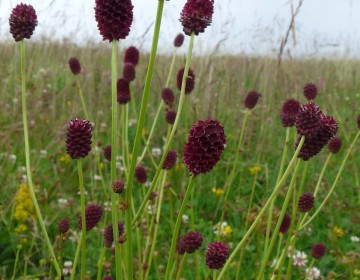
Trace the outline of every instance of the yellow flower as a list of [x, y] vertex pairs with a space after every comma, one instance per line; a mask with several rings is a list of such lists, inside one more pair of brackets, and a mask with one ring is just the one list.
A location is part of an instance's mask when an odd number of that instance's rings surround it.
[[261, 167], [257, 165], [253, 165], [255, 166], [249, 167], [249, 172], [252, 174], [250, 175], [254, 175], [258, 172], [261, 171]]
[[104, 164], [105, 163], [101, 162], [99, 164], [99, 169], [103, 169], [104, 168]]
[[343, 229], [340, 228], [336, 226], [333, 228], [334, 233], [338, 236], [336, 237], [340, 237], [344, 236], [344, 232]]
[[68, 100], [66, 103], [68, 107], [70, 107], [72, 103], [71, 100]]
[[213, 230], [215, 235], [225, 236], [229, 234], [233, 231], [230, 225], [226, 224], [228, 223], [224, 221], [224, 222], [219, 223], [214, 226]]
[[23, 232], [27, 230], [28, 227], [24, 224], [20, 223], [22, 224], [20, 224], [14, 229], [17, 234], [18, 232], [18, 234]]
[[60, 160], [60, 162], [66, 163], [66, 164], [70, 163], [71, 160], [69, 155], [67, 154], [63, 154], [65, 155], [61, 155]]
[[355, 275], [360, 275], [360, 269], [355, 269], [354, 272]]
[[221, 188], [219, 188], [213, 187], [212, 190], [212, 192], [218, 196], [221, 196], [224, 192], [225, 191]]
[[34, 208], [33, 203], [31, 199], [30, 192], [27, 184], [23, 182], [20, 186], [18, 193], [16, 194], [15, 203], [16, 207], [15, 205], [14, 219], [18, 221], [23, 221], [34, 214]]

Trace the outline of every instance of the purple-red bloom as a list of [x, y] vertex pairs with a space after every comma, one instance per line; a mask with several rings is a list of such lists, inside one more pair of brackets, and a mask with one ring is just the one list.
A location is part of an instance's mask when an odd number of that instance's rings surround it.
[[203, 238], [201, 234], [195, 231], [191, 231], [182, 237], [180, 241], [180, 246], [182, 247], [181, 251], [182, 250], [188, 253], [193, 253], [201, 247], [203, 240]]
[[284, 127], [290, 127], [294, 126], [296, 119], [296, 117], [300, 108], [300, 102], [294, 99], [288, 99], [283, 103], [280, 116], [281, 118], [282, 123]]
[[164, 161], [163, 165], [163, 169], [170, 170], [172, 169], [175, 164], [177, 160], [177, 154], [175, 150], [169, 150], [169, 151]]
[[121, 78], [122, 79], [118, 79], [117, 84], [117, 100], [119, 104], [125, 104], [129, 102], [130, 100], [130, 92], [129, 81], [128, 83], [125, 79]]
[[144, 184], [147, 180], [147, 174], [146, 169], [142, 166], [137, 166], [135, 170], [135, 177], [139, 183]]
[[295, 125], [297, 129], [298, 134], [308, 136], [312, 136], [316, 134], [317, 133], [321, 126], [321, 117], [322, 113], [320, 109], [317, 105], [317, 104], [311, 101], [311, 102], [305, 104], [301, 106], [297, 115]]
[[184, 41], [184, 35], [181, 33], [180, 33], [175, 37], [174, 42], [174, 46], [178, 48], [181, 47]]
[[207, 266], [211, 269], [218, 269], [222, 268], [226, 261], [229, 256], [229, 250], [227, 246], [222, 242], [215, 241], [210, 244], [207, 249], [206, 256], [206, 262]]
[[16, 5], [11, 14], [9, 19], [10, 31], [13, 37], [16, 42], [23, 40], [25, 38], [30, 39], [38, 23], [36, 14], [35, 10], [33, 6], [21, 3], [21, 4]]
[[303, 194], [302, 194], [300, 198], [299, 199], [298, 204], [298, 208], [300, 212], [308, 212], [312, 209], [314, 205], [314, 201], [315, 199], [312, 193], [308, 192]]
[[[105, 247], [110, 248], [111, 248], [112, 244], [114, 240], [113, 230], [113, 226], [111, 222], [105, 229], [103, 234], [104, 238], [104, 243]], [[118, 231], [119, 235], [117, 236], [122, 236], [124, 233], [124, 226], [122, 222], [120, 220], [118, 223]]]
[[[193, 70], [189, 68], [188, 75], [186, 79], [185, 92], [185, 94], [190, 94], [193, 90], [195, 86], [195, 76]], [[184, 68], [182, 68], [178, 71], [177, 76], [177, 86], [179, 90], [181, 90], [183, 75], [184, 77]]]
[[174, 124], [176, 117], [177, 114], [175, 110], [171, 109], [169, 109], [168, 111], [167, 109], [166, 116], [166, 122], [169, 124]]
[[261, 94], [255, 91], [250, 91], [247, 95], [244, 100], [244, 104], [246, 108], [251, 109], [253, 109], [256, 105], [258, 101], [258, 100], [261, 96]]
[[111, 161], [111, 149], [112, 151], [111, 146], [110, 144], [105, 146], [103, 151], [105, 159], [109, 161]]
[[329, 141], [328, 146], [328, 148], [330, 152], [334, 154], [339, 153], [337, 152], [341, 149], [342, 141], [340, 137], [334, 137]]
[[134, 46], [130, 46], [130, 47], [126, 49], [124, 58], [124, 62], [127, 63], [131, 63], [136, 66], [138, 64], [140, 55], [139, 50], [135, 47]]
[[175, 97], [174, 99], [174, 96], [173, 91], [169, 88], [164, 88], [162, 91], [162, 98], [165, 104], [169, 105], [171, 107], [173, 105]]
[[69, 225], [69, 220], [65, 218], [58, 220], [58, 229], [60, 233], [65, 234], [69, 229], [70, 223]]
[[113, 189], [114, 192], [119, 194], [123, 192], [125, 185], [123, 181], [119, 180], [115, 180], [112, 185]]
[[130, 31], [131, 25], [133, 21], [133, 6], [131, 0], [95, 0], [95, 17], [100, 34], [103, 36], [103, 40], [109, 40], [110, 43], [114, 40], [125, 39], [128, 35]]
[[79, 74], [81, 71], [81, 65], [78, 59], [74, 57], [70, 58], [68, 62], [71, 72], [75, 75]]
[[193, 126], [190, 130], [187, 142], [185, 146], [183, 158], [186, 165], [188, 169], [192, 174], [197, 175], [201, 173], [206, 173], [212, 170], [213, 168], [220, 159], [220, 157], [224, 149], [224, 145], [226, 144], [226, 140], [224, 132], [224, 129], [217, 120], [207, 119], [209, 120], [200, 120], [196, 123]]
[[326, 252], [326, 245], [323, 243], [319, 243], [315, 245], [314, 245], [312, 249], [312, 256], [316, 259], [318, 259], [322, 257]]
[[130, 82], [134, 80], [136, 76], [136, 74], [135, 65], [131, 63], [125, 63], [123, 70], [123, 79], [128, 82]]
[[360, 128], [360, 113], [357, 118], [357, 123], [359, 130]]
[[[103, 210], [101, 206], [93, 204], [91, 204], [86, 207], [85, 211], [86, 231], [88, 231], [95, 227], [100, 220], [102, 216]], [[78, 222], [78, 226], [81, 230], [82, 228], [82, 219], [83, 218], [79, 217]]]
[[303, 92], [306, 99], [311, 100], [315, 99], [317, 95], [317, 89], [316, 85], [312, 83], [309, 83], [305, 85], [303, 89]]
[[282, 223], [281, 223], [279, 231], [284, 234], [288, 231], [291, 224], [291, 218], [286, 212], [283, 218]]
[[69, 126], [66, 135], [66, 148], [67, 152], [73, 160], [74, 159], [82, 158], [87, 156], [91, 149], [92, 126], [90, 122], [86, 120], [79, 118], [75, 118], [69, 122]]
[[211, 24], [213, 12], [214, 12], [213, 1], [209, 0], [188, 0], [185, 4], [182, 11], [180, 15], [180, 21], [183, 26], [183, 30], [185, 34], [190, 36], [193, 31], [196, 36], [200, 33], [204, 32], [205, 28]]

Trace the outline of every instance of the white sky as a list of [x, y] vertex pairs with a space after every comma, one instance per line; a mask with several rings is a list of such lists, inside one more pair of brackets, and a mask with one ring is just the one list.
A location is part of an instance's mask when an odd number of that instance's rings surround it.
[[[296, 6], [299, 0], [216, 0], [212, 26], [196, 38], [196, 54], [212, 51], [219, 44], [218, 51], [222, 53], [234, 53], [267, 54], [276, 53], [290, 22], [290, 1]], [[291, 50], [292, 55], [308, 56], [309, 57], [329, 55], [360, 57], [360, 0], [304, 0], [302, 7], [296, 21], [296, 34], [297, 42], [296, 49]], [[99, 42], [103, 39], [99, 34], [94, 17], [94, 0], [0, 0], [0, 40], [11, 39], [9, 32], [8, 20], [12, 7], [21, 2], [33, 5], [37, 12], [39, 24], [36, 29], [33, 38], [51, 37], [60, 40], [68, 38], [78, 43]], [[134, 20], [130, 36], [123, 42], [126, 46], [133, 44], [144, 50], [150, 49], [153, 26], [158, 0], [133, 0], [134, 10]], [[170, 0], [165, 3], [159, 48], [159, 52], [167, 52], [171, 48], [174, 36], [182, 30], [181, 25], [178, 20], [182, 8], [186, 0]], [[291, 37], [287, 47], [292, 47]]]

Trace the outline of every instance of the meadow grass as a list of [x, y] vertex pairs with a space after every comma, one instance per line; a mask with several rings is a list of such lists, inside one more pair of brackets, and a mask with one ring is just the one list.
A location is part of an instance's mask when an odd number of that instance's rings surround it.
[[[333, 182], [346, 151], [358, 130], [356, 123], [360, 101], [360, 61], [336, 58], [330, 59], [285, 59], [278, 68], [277, 60], [270, 57], [224, 56], [193, 56], [191, 65], [196, 77], [195, 91], [188, 96], [188, 124], [181, 118], [172, 146], [180, 157], [174, 169], [167, 173], [166, 181], [172, 186], [164, 189], [160, 223], [152, 264], [149, 268], [149, 279], [163, 279], [177, 214], [188, 180], [188, 172], [182, 161], [182, 154], [187, 137], [187, 128], [198, 120], [210, 117], [222, 121], [227, 139], [227, 144], [221, 160], [213, 171], [196, 179], [186, 213], [190, 222], [181, 224], [181, 236], [193, 228], [203, 234], [204, 242], [200, 250], [187, 258], [182, 274], [185, 279], [207, 279], [211, 276], [205, 263], [205, 250], [210, 241], [221, 240], [227, 244], [231, 252], [247, 230], [244, 225], [254, 220], [274, 188], [284, 145], [285, 131], [279, 117], [282, 101], [292, 97], [306, 102], [301, 90], [306, 82], [315, 82], [319, 89], [317, 101], [325, 113], [333, 115], [339, 123], [339, 135], [343, 140], [343, 147], [338, 154], [332, 156], [315, 203], [315, 209], [326, 195]], [[110, 202], [109, 194], [111, 190], [110, 165], [101, 152], [104, 146], [111, 143], [111, 46], [106, 44], [91, 45], [81, 48], [67, 42], [60, 44], [46, 42], [40, 43], [27, 42], [26, 54], [27, 94], [30, 147], [33, 177], [36, 193], [50, 238], [54, 245], [55, 254], [59, 255], [57, 221], [64, 217], [70, 218], [71, 230], [65, 238], [63, 259], [73, 261], [79, 233], [76, 222], [80, 214], [80, 201], [76, 163], [67, 157], [64, 140], [68, 121], [76, 116], [84, 117], [75, 79], [68, 67], [68, 59], [75, 56], [79, 59], [83, 69], [80, 79], [90, 121], [94, 123], [93, 138], [94, 147], [89, 157], [83, 160], [84, 183], [87, 192], [86, 201], [103, 205]], [[26, 181], [23, 168], [25, 161], [22, 137], [19, 50], [14, 43], [2, 43], [0, 50], [2, 69], [0, 76], [1, 107], [0, 116], [0, 161], [2, 169], [0, 173], [2, 195], [0, 199], [0, 279], [8, 279], [13, 275], [18, 279], [35, 278], [52, 279], [55, 275], [34, 214], [30, 209], [26, 219], [16, 219], [19, 186]], [[310, 256], [312, 246], [319, 242], [327, 243], [328, 253], [315, 264], [328, 279], [354, 279], [359, 276], [359, 243], [349, 241], [351, 236], [359, 236], [359, 168], [358, 143], [351, 154], [334, 193], [321, 213], [297, 239], [296, 248]], [[266, 220], [264, 216], [249, 239], [243, 256], [239, 279], [256, 279], [262, 257]], [[171, 60], [171, 56], [157, 55], [143, 132], [146, 138], [149, 132], [161, 98], [161, 90], [165, 85]], [[98, 262], [103, 240], [102, 230], [110, 223], [111, 213], [105, 210], [105, 215], [96, 228], [87, 234], [87, 272], [91, 279], [96, 279]], [[224, 203], [224, 220], [229, 226], [227, 233], [219, 236], [215, 234], [213, 228], [221, 219], [221, 212], [214, 214], [220, 197], [211, 189], [224, 187], [237, 152], [240, 152], [236, 175], [228, 197]], [[140, 280], [145, 270], [139, 272], [139, 254], [146, 246], [154, 214], [147, 210], [135, 227], [139, 234], [133, 236], [135, 276]], [[129, 120], [136, 119], [139, 113], [149, 54], [141, 53], [135, 80], [132, 84], [132, 97], [136, 111], [129, 110]], [[243, 103], [246, 93], [254, 88], [263, 95], [249, 117], [241, 150], [236, 152], [237, 144], [245, 111]], [[309, 161], [304, 191], [313, 191], [328, 154], [327, 148]], [[162, 148], [167, 131], [164, 110], [149, 148]], [[185, 56], [177, 56], [169, 86], [174, 90], [176, 104], [179, 100], [180, 91], [176, 87], [176, 72], [185, 65]], [[133, 188], [134, 205], [138, 208], [148, 188], [135, 182]], [[291, 179], [288, 179], [275, 204], [273, 230]], [[109, 248], [104, 251], [104, 274], [115, 258]], [[142, 163], [148, 171], [148, 178], [152, 178], [156, 170], [147, 154]], [[129, 147], [133, 146], [137, 125], [128, 125]], [[294, 128], [290, 134], [288, 162], [291, 158], [296, 137]], [[305, 277], [304, 268], [292, 267], [293, 279]], [[235, 279], [237, 269], [234, 263], [226, 273], [226, 279]], [[118, 58], [120, 78], [123, 62], [123, 50], [120, 44]], [[255, 166], [261, 167], [255, 178], [250, 169]], [[249, 213], [248, 208], [254, 185], [255, 189]], [[269, 267], [265, 279], [271, 276], [272, 271]], [[18, 230], [21, 224], [26, 226], [27, 230]], [[276, 247], [269, 260], [276, 256]], [[175, 263], [180, 266], [180, 260], [176, 256]], [[140, 153], [144, 146], [141, 142]], [[110, 270], [114, 273], [114, 265]]]

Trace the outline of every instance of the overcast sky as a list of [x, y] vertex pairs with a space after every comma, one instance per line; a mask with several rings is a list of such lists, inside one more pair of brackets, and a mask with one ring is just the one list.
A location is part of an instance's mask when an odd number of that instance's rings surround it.
[[[220, 53], [229, 53], [270, 54], [277, 53], [281, 40], [287, 29], [290, 21], [291, 1], [295, 8], [299, 0], [215, 0], [215, 9], [212, 25], [196, 38], [196, 54], [211, 51], [218, 45]], [[312, 57], [336, 54], [340, 56], [360, 57], [360, 0], [304, 0], [296, 21], [296, 48], [291, 50], [292, 55], [308, 56]], [[77, 43], [99, 42], [103, 39], [99, 34], [94, 17], [94, 0], [0, 0], [0, 40], [10, 40], [8, 20], [12, 7], [21, 2], [33, 5], [37, 12], [39, 24], [36, 29], [33, 38], [38, 40], [43, 37], [59, 39], [70, 38]], [[134, 44], [144, 50], [150, 49], [153, 26], [158, 0], [133, 0], [134, 10], [134, 20], [130, 36], [121, 44], [130, 45]], [[170, 0], [165, 3], [159, 48], [159, 52], [165, 52], [170, 49], [174, 36], [182, 30], [178, 17], [186, 0]], [[293, 43], [291, 38], [287, 46], [292, 47]]]

